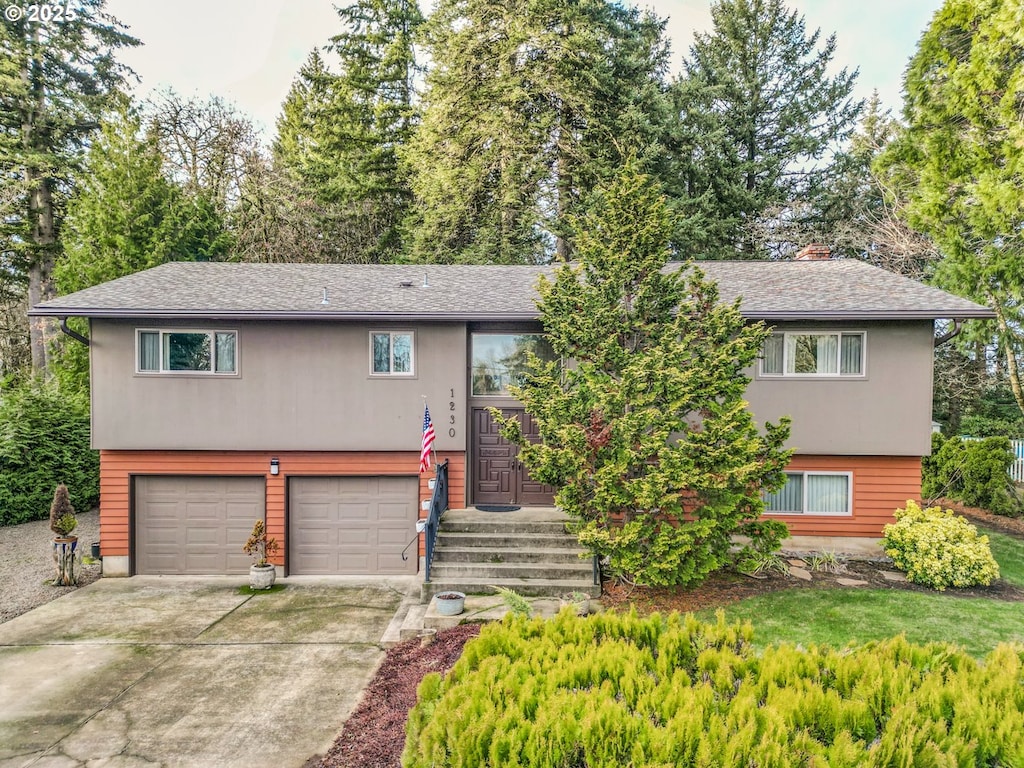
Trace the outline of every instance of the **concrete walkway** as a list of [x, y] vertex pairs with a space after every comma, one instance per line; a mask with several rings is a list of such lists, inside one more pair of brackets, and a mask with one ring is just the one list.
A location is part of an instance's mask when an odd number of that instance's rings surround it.
[[400, 604], [418, 592], [418, 578], [282, 580], [285, 590], [252, 596], [239, 593], [244, 578], [137, 577], [102, 580], [0, 625], [0, 768], [139, 768], [157, 766], [164, 768], [299, 768], [312, 756], [327, 751], [382, 657], [380, 639]]

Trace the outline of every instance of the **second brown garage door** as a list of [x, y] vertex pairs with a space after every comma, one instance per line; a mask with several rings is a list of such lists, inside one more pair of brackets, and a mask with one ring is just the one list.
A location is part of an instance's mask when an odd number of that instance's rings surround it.
[[410, 547], [407, 560], [401, 560], [401, 552], [415, 534], [419, 485], [417, 477], [305, 477], [289, 479], [289, 574], [301, 575], [415, 574], [417, 570], [418, 553], [415, 545]]

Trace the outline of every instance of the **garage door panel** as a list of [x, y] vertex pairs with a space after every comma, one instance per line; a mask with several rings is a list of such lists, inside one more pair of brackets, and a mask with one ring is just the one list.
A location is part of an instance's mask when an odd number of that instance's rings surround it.
[[135, 476], [135, 510], [134, 525], [136, 572], [142, 574], [191, 574], [202, 575], [246, 573], [250, 560], [241, 549], [255, 521], [265, 519], [265, 479], [260, 477]]
[[419, 492], [418, 477], [320, 477], [316, 478], [291, 478], [289, 488], [289, 571], [295, 574], [408, 574], [416, 573], [418, 558], [414, 555], [403, 561], [400, 554], [414, 534]]

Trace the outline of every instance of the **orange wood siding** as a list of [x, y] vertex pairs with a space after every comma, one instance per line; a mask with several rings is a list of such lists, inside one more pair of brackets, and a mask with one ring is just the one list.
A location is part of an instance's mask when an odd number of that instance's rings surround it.
[[[102, 554], [109, 556], [128, 556], [130, 548], [130, 499], [132, 475], [256, 475], [266, 477], [266, 512], [268, 533], [280, 542], [281, 548], [273, 561], [280, 565], [287, 550], [286, 533], [286, 481], [289, 476], [332, 475], [417, 475], [419, 470], [419, 452], [298, 452], [184, 451], [132, 451], [102, 450], [100, 457], [100, 517]], [[465, 454], [460, 452], [438, 453], [438, 461], [449, 460], [449, 498], [451, 507], [463, 507], [466, 503], [465, 472]], [[433, 468], [420, 477], [420, 499], [429, 499], [428, 480], [434, 476]], [[280, 475], [269, 475], [271, 457], [280, 460]]]
[[787, 469], [794, 471], [818, 471], [853, 472], [853, 516], [846, 516], [773, 514], [766, 517], [787, 523], [791, 535], [824, 536], [848, 536], [881, 538], [884, 525], [894, 522], [893, 513], [909, 499], [920, 500], [921, 484], [921, 461], [919, 457], [868, 456], [829, 456], [795, 455]]

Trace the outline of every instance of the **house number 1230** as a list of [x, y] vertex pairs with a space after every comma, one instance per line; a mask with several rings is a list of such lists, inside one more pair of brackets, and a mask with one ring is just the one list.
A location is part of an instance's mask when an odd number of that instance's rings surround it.
[[[454, 425], [456, 422], [456, 418], [454, 412], [456, 408], [454, 388], [450, 388], [450, 392], [449, 411], [452, 412], [449, 416], [449, 424]], [[448, 431], [449, 437], [455, 438], [456, 434], [456, 430], [455, 427], [451, 426]]]

